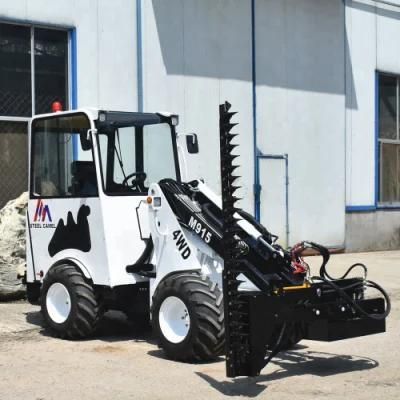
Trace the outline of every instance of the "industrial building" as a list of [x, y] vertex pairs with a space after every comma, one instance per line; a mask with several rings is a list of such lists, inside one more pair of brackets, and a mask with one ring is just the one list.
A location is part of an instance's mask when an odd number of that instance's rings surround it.
[[51, 111], [51, 104], [57, 100], [70, 109], [88, 106], [125, 111], [171, 111], [180, 115], [179, 131], [198, 134], [201, 154], [192, 156], [190, 170], [193, 177], [203, 177], [215, 190], [219, 190], [218, 105], [227, 99], [236, 111], [240, 144], [243, 208], [253, 213], [287, 245], [306, 238], [345, 251], [400, 248], [400, 135], [399, 131], [400, 23], [400, 1], [343, 0], [38, 0], [0, 1], [0, 207], [27, 188], [27, 121], [32, 115]]

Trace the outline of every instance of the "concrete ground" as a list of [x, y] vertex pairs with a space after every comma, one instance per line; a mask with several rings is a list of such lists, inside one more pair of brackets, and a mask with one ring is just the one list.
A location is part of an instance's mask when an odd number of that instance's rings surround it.
[[[393, 310], [388, 320], [387, 333], [331, 343], [304, 341], [293, 350], [283, 353], [264, 369], [260, 377], [229, 379], [225, 378], [225, 365], [223, 359], [214, 363], [191, 365], [166, 360], [151, 337], [141, 337], [134, 334], [133, 329], [119, 314], [108, 315], [95, 339], [85, 341], [71, 342], [55, 339], [46, 335], [38, 308], [24, 303], [0, 303], [0, 400], [103, 399], [211, 399], [256, 397], [262, 399], [320, 399], [324, 397], [331, 399], [400, 399], [400, 251], [333, 255], [330, 271], [338, 273], [353, 262], [362, 261], [368, 265], [371, 279], [375, 280], [389, 290], [393, 304]], [[309, 258], [316, 274], [318, 257]]]

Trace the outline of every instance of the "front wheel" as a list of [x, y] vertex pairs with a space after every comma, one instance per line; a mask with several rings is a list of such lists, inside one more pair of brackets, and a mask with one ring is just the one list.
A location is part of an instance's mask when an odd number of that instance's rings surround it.
[[53, 335], [67, 339], [81, 339], [90, 336], [95, 330], [100, 314], [100, 308], [92, 285], [87, 281], [79, 270], [72, 265], [62, 264], [51, 268], [44, 279], [41, 292], [41, 310], [44, 318]]
[[224, 352], [224, 318], [222, 294], [217, 285], [207, 277], [194, 273], [182, 273], [170, 276], [161, 281], [153, 296], [152, 317], [153, 328], [161, 346], [169, 358], [185, 362], [214, 360]]

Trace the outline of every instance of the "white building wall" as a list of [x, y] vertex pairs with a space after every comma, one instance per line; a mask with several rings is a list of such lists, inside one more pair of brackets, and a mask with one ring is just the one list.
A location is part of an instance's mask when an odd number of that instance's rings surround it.
[[393, 5], [397, 3], [399, 7], [388, 6], [381, 2], [346, 0], [346, 31], [348, 45], [346, 51], [347, 62], [346, 71], [346, 94], [347, 98], [346, 125], [347, 136], [346, 143], [346, 179], [346, 203], [348, 207], [367, 206], [375, 206], [376, 198], [376, 101], [376, 71], [400, 74], [400, 44], [396, 39], [400, 34], [400, 2], [392, 1]]
[[[289, 202], [290, 244], [306, 239], [315, 240], [330, 246], [343, 246], [345, 225], [345, 140], [344, 7], [342, 0], [256, 0], [257, 86], [257, 103], [258, 147], [261, 152], [271, 154], [289, 154]], [[263, 186], [261, 194], [261, 219], [267, 227], [285, 238], [283, 194], [284, 190], [283, 163], [276, 160], [260, 163], [260, 172]]]
[[[400, 33], [400, 9], [370, 0], [255, 0], [256, 8], [257, 140], [259, 151], [269, 154], [289, 154], [289, 204], [290, 244], [305, 238], [314, 239], [329, 246], [343, 246], [345, 239], [345, 206], [375, 205], [375, 70], [400, 74], [400, 53], [398, 37]], [[243, 208], [254, 212], [252, 64], [251, 0], [143, 0], [143, 49], [144, 111], [168, 110], [181, 115], [180, 133], [198, 133], [201, 153], [190, 158], [190, 178], [203, 177], [216, 192], [220, 191], [218, 116], [218, 104], [228, 99], [238, 113], [236, 119], [240, 142]], [[78, 105], [134, 111], [138, 109], [136, 0], [22, 0], [16, 1], [0, 0], [0, 19], [76, 28]], [[261, 218], [267, 227], [284, 238], [286, 233], [284, 162], [264, 160], [260, 162], [261, 191]], [[363, 224], [362, 214], [348, 218], [348, 223]], [[378, 216], [368, 220], [380, 225]], [[348, 230], [350, 237], [356, 230], [349, 225]], [[368, 225], [369, 231], [376, 231], [373, 226]]]
[[376, 11], [376, 23], [377, 45], [377, 70], [384, 72], [389, 72], [395, 74], [400, 74], [400, 42], [398, 39], [400, 36], [400, 0], [393, 0], [390, 2], [397, 5], [397, 7], [388, 6], [383, 4]]
[[378, 170], [376, 154], [376, 123], [377, 113], [376, 72], [385, 72], [400, 75], [400, 45], [397, 39], [400, 34], [400, 1], [346, 0], [346, 31], [348, 45], [346, 51], [346, 95], [347, 99], [346, 120], [346, 204], [349, 212], [346, 218], [346, 250], [351, 251], [397, 249], [400, 245], [400, 236], [399, 211], [379, 207], [377, 195], [378, 190], [376, 176]]
[[219, 127], [218, 105], [227, 100], [232, 103], [233, 110], [240, 112], [234, 120], [239, 123], [237, 130], [240, 134], [240, 159], [243, 190], [241, 194], [243, 198], [242, 207], [253, 212], [253, 181], [252, 91], [251, 30], [251, 5], [249, 1], [237, 0], [168, 0], [144, 1], [143, 20], [145, 25], [143, 37], [144, 65], [144, 111], [167, 110], [180, 114], [181, 120], [178, 131], [186, 133], [198, 133], [200, 147], [200, 155], [190, 157], [190, 178], [203, 178], [216, 192], [220, 192]]
[[376, 49], [377, 44], [376, 35], [376, 15], [374, 10], [357, 7], [358, 3], [349, 0], [346, 6], [346, 31], [348, 45], [346, 49], [347, 62], [346, 69], [346, 94], [347, 98], [346, 121], [346, 175], [347, 179], [346, 190], [346, 206], [370, 206], [375, 204], [375, 91]]
[[[289, 195], [290, 243], [306, 238], [315, 238], [330, 246], [342, 246], [344, 241], [345, 211], [344, 167], [345, 141], [344, 7], [341, 0], [283, 0], [256, 0], [257, 88], [258, 148], [265, 153], [289, 153]], [[180, 129], [185, 132], [197, 132], [200, 140], [200, 155], [192, 159], [191, 170], [193, 178], [201, 176], [219, 192], [218, 121], [218, 105], [227, 98], [239, 113], [237, 120], [239, 124], [243, 191], [243, 207], [253, 212], [253, 173], [252, 104], [251, 1], [217, 1], [174, 0], [167, 3], [161, 0], [144, 1], [144, 94], [145, 111], [168, 108], [182, 115]], [[261, 211], [262, 219], [270, 229], [285, 238], [285, 206], [284, 165], [282, 161], [267, 162], [261, 161], [260, 174], [263, 186]]]
[[11, 20], [23, 23], [58, 25], [62, 27], [76, 27], [77, 43], [77, 85], [78, 89], [77, 98], [79, 107], [88, 106], [131, 111], [137, 109], [136, 71], [136, 10], [135, 1], [127, 0], [68, 0], [20, 0], [16, 1], [0, 0], [0, 20]]

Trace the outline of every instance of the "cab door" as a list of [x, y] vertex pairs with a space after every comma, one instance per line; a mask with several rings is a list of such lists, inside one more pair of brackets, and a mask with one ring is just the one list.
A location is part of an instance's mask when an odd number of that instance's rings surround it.
[[101, 201], [105, 240], [107, 249], [111, 281], [112, 285], [119, 285], [136, 282], [143, 279], [139, 275], [131, 274], [127, 277], [126, 266], [134, 264], [141, 258], [150, 240], [149, 213], [147, 201], [149, 187], [151, 183], [158, 183], [162, 178], [178, 178], [177, 165], [175, 157], [174, 142], [175, 138], [169, 124], [163, 123], [144, 124], [140, 119], [140, 115], [133, 115], [139, 122], [135, 125], [123, 124], [119, 127], [117, 119], [110, 127], [104, 128], [99, 127], [93, 141], [96, 149], [95, 154], [98, 159], [101, 187], [100, 197]]
[[108, 131], [98, 131], [93, 137], [98, 168], [98, 175], [105, 244], [107, 252], [110, 280], [110, 286], [133, 284], [144, 279], [138, 275], [127, 272], [126, 267], [135, 264], [146, 248], [147, 240], [151, 238], [148, 230], [146, 192], [141, 179], [137, 186], [132, 183], [141, 171], [137, 169], [136, 154], [136, 149], [138, 142], [135, 137], [135, 127], [127, 127]]

